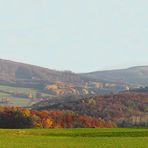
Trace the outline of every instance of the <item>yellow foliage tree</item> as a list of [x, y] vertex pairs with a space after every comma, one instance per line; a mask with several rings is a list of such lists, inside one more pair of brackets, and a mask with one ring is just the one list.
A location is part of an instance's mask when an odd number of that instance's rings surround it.
[[33, 96], [31, 92], [29, 92], [28, 97], [29, 99], [33, 99]]
[[49, 118], [45, 119], [43, 121], [43, 127], [46, 128], [50, 128], [52, 124], [52, 120]]

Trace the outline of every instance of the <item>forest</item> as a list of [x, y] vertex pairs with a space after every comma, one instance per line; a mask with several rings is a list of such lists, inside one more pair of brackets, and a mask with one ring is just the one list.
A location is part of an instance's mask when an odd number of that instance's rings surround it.
[[55, 99], [41, 101], [27, 108], [15, 107], [0, 107], [0, 127], [3, 128], [33, 128], [31, 127], [40, 128], [94, 128], [125, 127], [148, 127], [148, 93], [144, 91], [139, 91], [133, 90], [135, 91], [128, 91], [117, 93], [111, 93], [102, 95], [94, 96], [74, 96], [76, 97], [71, 96], [54, 98]]
[[0, 128], [109, 128], [116, 127], [116, 126], [113, 122], [109, 121], [106, 121], [100, 118], [95, 118], [85, 115], [78, 114], [73, 112], [63, 111], [50, 111], [44, 110], [40, 111], [27, 109], [18, 107], [0, 107]]
[[119, 127], [131, 127], [135, 126], [144, 127], [148, 127], [148, 93], [144, 92], [127, 91], [127, 92], [116, 93], [112, 93], [103, 95], [88, 97], [82, 99], [76, 100], [69, 100], [69, 101], [52, 104], [47, 102], [45, 103], [44, 101], [44, 106], [38, 106], [39, 109], [55, 110], [59, 110], [70, 111], [89, 116], [96, 118], [101, 118], [105, 120], [109, 120], [115, 123]]

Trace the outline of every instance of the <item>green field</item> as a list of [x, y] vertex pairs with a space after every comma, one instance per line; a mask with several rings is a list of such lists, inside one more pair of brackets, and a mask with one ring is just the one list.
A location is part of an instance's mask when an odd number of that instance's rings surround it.
[[[6, 93], [0, 92], [0, 101], [1, 102], [2, 99], [5, 98], [9, 98], [9, 102], [7, 103], [0, 103], [0, 105], [1, 106], [19, 106], [24, 107], [29, 106], [33, 104], [39, 102], [37, 101], [33, 101], [27, 98], [15, 97], [8, 93]], [[40, 93], [43, 97], [47, 97], [51, 96], [51, 95], [38, 91], [40, 90], [38, 90], [31, 88], [26, 88], [16, 87], [8, 86], [0, 85], [0, 91], [6, 91], [16, 93], [24, 93], [28, 94], [30, 91], [35, 98], [37, 92], [40, 92]]]
[[20, 129], [22, 130], [16, 129], [12, 129], [14, 130], [8, 129], [0, 129], [0, 148], [148, 148], [148, 129], [133, 129], [135, 128], [128, 129], [124, 128], [126, 129]]

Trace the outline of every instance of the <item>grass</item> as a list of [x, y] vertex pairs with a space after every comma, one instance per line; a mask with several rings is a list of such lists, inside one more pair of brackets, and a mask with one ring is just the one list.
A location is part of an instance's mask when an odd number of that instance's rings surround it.
[[[23, 107], [28, 106], [32, 104], [38, 102], [36, 101], [33, 102], [31, 101], [27, 98], [17, 97], [12, 96], [11, 94], [7, 93], [0, 92], [0, 102], [1, 100], [1, 99], [7, 97], [5, 98], [9, 98], [9, 102], [5, 104], [6, 103], [1, 103], [0, 106], [19, 106]], [[27, 93], [31, 92], [33, 96], [36, 96], [36, 93], [39, 92], [40, 92], [43, 97], [48, 97], [51, 95], [44, 93], [43, 93], [38, 90], [31, 88], [14, 87], [13, 87], [11, 86], [0, 85], [0, 90], [5, 91], [17, 93], [15, 92], [24, 93], [29, 94]]]
[[31, 92], [33, 95], [34, 97], [38, 91], [39, 92], [43, 95], [41, 96], [50, 96], [50, 95], [39, 91], [39, 90], [31, 88], [19, 87], [14, 87], [10, 86], [0, 85], [0, 90], [11, 92], [16, 92], [23, 93], [27, 93]]
[[141, 128], [137, 129], [133, 128], [129, 129], [126, 128], [122, 129], [118, 128], [116, 129], [20, 129], [22, 130], [16, 129], [11, 130], [9, 129], [0, 129], [0, 147], [3, 148], [55, 148], [147, 148], [148, 146], [148, 129]]

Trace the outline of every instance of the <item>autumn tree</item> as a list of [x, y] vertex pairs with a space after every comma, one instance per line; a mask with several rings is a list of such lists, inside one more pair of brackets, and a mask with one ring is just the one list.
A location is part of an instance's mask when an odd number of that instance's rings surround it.
[[1, 111], [0, 112], [0, 127], [3, 128], [28, 128], [33, 127], [33, 122], [31, 116], [27, 116], [29, 115], [23, 113], [20, 109], [16, 108], [12, 108], [7, 110]]

